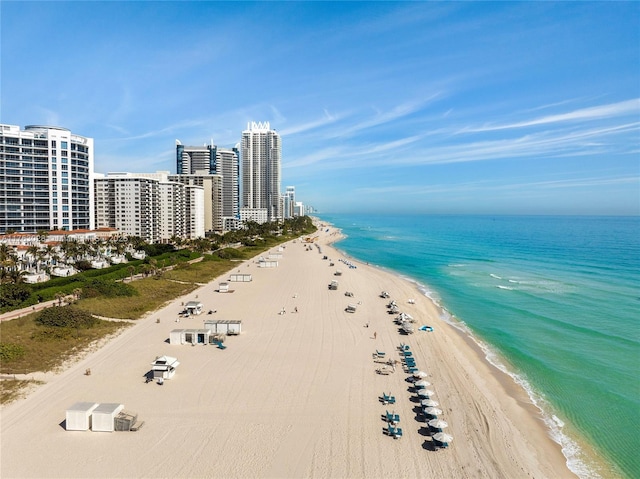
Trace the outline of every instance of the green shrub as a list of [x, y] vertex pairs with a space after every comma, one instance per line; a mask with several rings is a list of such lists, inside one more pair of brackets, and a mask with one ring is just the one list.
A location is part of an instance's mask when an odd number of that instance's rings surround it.
[[63, 327], [43, 327], [45, 328], [40, 328], [33, 332], [31, 336], [31, 340], [39, 342], [46, 341], [62, 341], [67, 340], [73, 338], [77, 336], [77, 331], [75, 328]]
[[224, 259], [242, 259], [244, 254], [240, 251], [234, 248], [226, 248], [216, 252], [216, 254], [219, 258]]
[[18, 305], [27, 299], [31, 293], [31, 289], [27, 285], [21, 284], [2, 284], [0, 287], [0, 308], [7, 306], [14, 306]]
[[20, 345], [11, 343], [0, 343], [0, 362], [9, 362], [20, 358], [24, 356], [26, 352], [24, 348]]
[[111, 297], [126, 297], [135, 296], [137, 293], [135, 289], [128, 284], [122, 282], [108, 281], [96, 278], [88, 281], [86, 283], [82, 288], [84, 298], [88, 298], [100, 296]]
[[36, 323], [46, 326], [64, 328], [90, 328], [96, 325], [100, 321], [89, 313], [73, 306], [65, 306], [63, 307], [55, 307], [47, 308], [40, 313], [36, 319]]

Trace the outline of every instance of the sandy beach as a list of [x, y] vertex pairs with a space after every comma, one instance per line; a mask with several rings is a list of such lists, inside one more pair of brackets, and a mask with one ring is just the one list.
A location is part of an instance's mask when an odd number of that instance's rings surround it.
[[[252, 282], [231, 284], [232, 293], [215, 292], [228, 274], [153, 313], [61, 373], [55, 375], [26, 398], [1, 408], [0, 477], [6, 478], [424, 478], [428, 477], [541, 478], [575, 477], [567, 468], [559, 445], [551, 440], [539, 414], [523, 390], [486, 361], [481, 351], [460, 332], [440, 319], [437, 307], [410, 282], [373, 267], [350, 260], [358, 267], [350, 269], [330, 243], [338, 237], [336, 229], [319, 230], [317, 242], [311, 247], [299, 240], [286, 243], [277, 268], [258, 268], [254, 261], [239, 264], [236, 271], [252, 274]], [[376, 374], [381, 365], [371, 355], [377, 351], [385, 352], [385, 359], [400, 359], [399, 343], [409, 344], [418, 367], [425, 372], [453, 440], [447, 449], [434, 450], [413, 384], [400, 364], [391, 375]], [[145, 425], [136, 432], [65, 431], [65, 410], [79, 401], [124, 404], [126, 411], [136, 412]], [[204, 319], [242, 320], [242, 334], [225, 339], [225, 351], [210, 345], [169, 345], [170, 330], [181, 328], [202, 328]], [[379, 292], [384, 290], [421, 325], [432, 325], [435, 331], [401, 335]], [[162, 385], [144, 380], [152, 361], [161, 354], [176, 357], [181, 362], [174, 377]], [[197, 300], [216, 313], [192, 316], [175, 323], [184, 301]], [[404, 437], [395, 440], [384, 433], [386, 410], [399, 415]], [[383, 393], [395, 395], [395, 405], [385, 405], [379, 400]], [[339, 281], [339, 289], [333, 292], [326, 287], [334, 279]], [[344, 311], [349, 303], [358, 305], [355, 314]]]

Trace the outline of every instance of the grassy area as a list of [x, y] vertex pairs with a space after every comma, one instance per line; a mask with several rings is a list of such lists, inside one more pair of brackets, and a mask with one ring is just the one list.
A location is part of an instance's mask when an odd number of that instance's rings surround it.
[[164, 303], [197, 289], [198, 285], [193, 283], [180, 283], [166, 279], [153, 277], [136, 281], [131, 284], [138, 294], [130, 297], [102, 297], [82, 299], [74, 303], [77, 307], [98, 316], [122, 319], [140, 319], [145, 313], [160, 308]]
[[5, 379], [0, 380], [0, 404], [7, 404], [15, 400], [22, 398], [28, 389], [32, 386], [43, 384], [43, 381], [27, 380]]
[[182, 264], [173, 269], [162, 274], [163, 279], [193, 283], [206, 283], [223, 274], [229, 271], [236, 265], [233, 261], [221, 259], [218, 257], [210, 255], [205, 255], [203, 261], [187, 265]]
[[23, 374], [41, 371], [52, 371], [57, 369], [65, 362], [87, 348], [91, 343], [117, 331], [130, 324], [110, 321], [100, 321], [95, 327], [86, 329], [53, 328], [40, 325], [35, 322], [38, 312], [20, 318], [9, 321], [0, 322], [0, 337], [3, 345], [10, 345], [20, 349], [21, 353], [11, 358], [5, 358], [0, 364], [0, 374]]

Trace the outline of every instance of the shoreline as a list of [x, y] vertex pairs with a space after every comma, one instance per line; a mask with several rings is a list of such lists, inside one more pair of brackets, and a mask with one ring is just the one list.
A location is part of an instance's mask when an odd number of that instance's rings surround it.
[[[388, 285], [399, 304], [416, 293], [415, 283], [367, 264], [343, 271], [338, 292], [325, 289], [333, 272], [313, 245], [310, 252], [300, 240], [287, 243], [278, 268], [258, 268], [251, 259], [241, 266], [255, 277], [251, 283], [238, 283], [234, 294], [209, 293], [224, 276], [148, 315], [99, 350], [75, 364], [25, 398], [2, 408], [2, 477], [382, 477], [421, 477], [478, 474], [493, 477], [573, 477], [559, 448], [519, 400], [509, 396], [478, 349], [469, 348], [461, 333], [439, 317], [436, 304], [422, 293], [409, 308], [416, 316], [438, 324], [435, 332], [400, 336], [377, 294]], [[403, 372], [378, 377], [370, 354], [379, 348], [395, 359], [399, 342], [410, 344], [420, 367], [426, 369], [455, 441], [446, 450], [429, 451], [430, 439], [416, 413], [416, 397]], [[242, 319], [243, 334], [227, 339], [228, 349], [167, 345], [164, 340], [172, 328], [197, 326], [201, 318], [191, 318], [176, 326], [171, 319], [180, 310], [180, 302], [198, 295], [206, 308], [214, 302], [220, 319]], [[65, 408], [80, 400], [124, 403], [125, 409], [137, 412], [147, 425], [136, 433], [66, 432], [62, 426]], [[181, 365], [175, 377], [162, 386], [143, 384], [142, 376], [152, 358], [161, 352], [180, 358]], [[400, 414], [405, 437], [396, 441], [382, 434], [379, 415], [386, 409], [377, 399], [383, 391], [399, 398], [393, 410]], [[331, 244], [338, 239], [318, 230], [318, 244], [329, 249], [322, 254], [342, 254]], [[344, 291], [354, 291], [359, 310], [353, 315], [344, 312]], [[99, 461], [95, 464], [86, 461], [99, 443]], [[40, 466], [24, 460], [42, 450]], [[89, 365], [94, 373], [88, 378], [80, 374]], [[163, 317], [161, 325], [150, 317]], [[284, 307], [288, 314], [277, 314]]]
[[[596, 448], [579, 434], [570, 424], [564, 423], [549, 409], [554, 410], [546, 399], [540, 396], [529, 382], [514, 371], [514, 367], [497, 351], [474, 332], [467, 323], [450, 313], [443, 304], [435, 291], [419, 281], [402, 273], [381, 265], [370, 263], [357, 258], [335, 245], [347, 237], [341, 230], [330, 222], [315, 218], [319, 222], [329, 225], [339, 231], [339, 238], [331, 243], [335, 250], [346, 257], [351, 261], [377, 269], [406, 281], [416, 288], [418, 293], [428, 299], [439, 311], [438, 319], [447, 324], [466, 342], [469, 349], [475, 352], [479, 361], [488, 364], [491, 373], [502, 386], [506, 394], [517, 400], [535, 418], [540, 419], [547, 431], [548, 437], [559, 449], [565, 461], [565, 465], [575, 477], [594, 479], [605, 477], [622, 477], [613, 464], [607, 461]], [[566, 433], [565, 428], [571, 429], [573, 433]]]

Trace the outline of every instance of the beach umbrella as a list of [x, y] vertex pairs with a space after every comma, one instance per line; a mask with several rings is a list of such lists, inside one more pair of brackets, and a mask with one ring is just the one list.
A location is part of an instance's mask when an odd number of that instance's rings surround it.
[[442, 413], [443, 412], [439, 409], [434, 407], [428, 407], [424, 409], [424, 412], [430, 415], [434, 415], [434, 416]]
[[416, 378], [424, 378], [428, 376], [426, 372], [422, 371], [418, 371], [413, 374], [413, 376]]
[[448, 427], [448, 423], [441, 419], [439, 419], [435, 418], [437, 419], [432, 419], [428, 421], [429, 425], [435, 428], [439, 428], [440, 429]]
[[443, 432], [440, 432], [433, 435], [433, 438], [440, 442], [444, 443], [448, 443], [452, 441], [453, 437], [452, 436], [448, 434]]
[[434, 391], [426, 389], [420, 389], [417, 394], [422, 397], [430, 397], [434, 395], [435, 393]]
[[421, 403], [423, 406], [432, 407], [438, 406], [440, 404], [436, 401], [431, 399], [425, 399], [421, 401]]
[[431, 383], [423, 379], [420, 380], [415, 382], [414, 385], [420, 388], [426, 387], [431, 385]]

